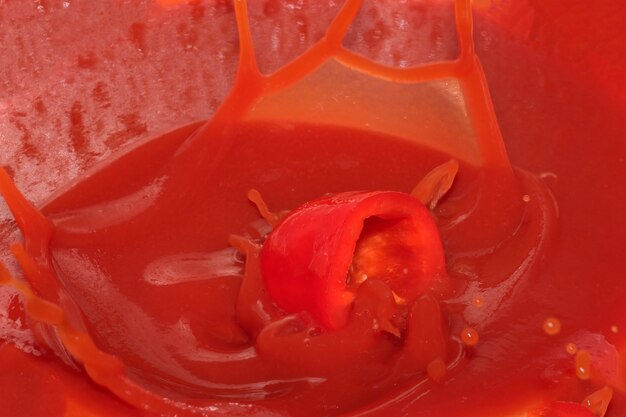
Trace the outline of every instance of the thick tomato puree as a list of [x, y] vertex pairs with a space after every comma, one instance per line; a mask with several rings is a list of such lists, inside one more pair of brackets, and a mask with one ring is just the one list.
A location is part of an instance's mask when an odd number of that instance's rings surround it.
[[[0, 190], [15, 219], [1, 224], [2, 244], [12, 249], [1, 269], [3, 310], [0, 331], [0, 408], [6, 416], [260, 415], [303, 416], [335, 415], [480, 416], [618, 416], [626, 412], [626, 353], [622, 248], [626, 247], [624, 179], [623, 88], [613, 95], [602, 77], [580, 86], [580, 74], [566, 70], [567, 60], [538, 75], [543, 85], [529, 84], [527, 74], [494, 75], [495, 107], [501, 115], [503, 143], [480, 62], [474, 50], [470, 2], [460, 1], [431, 19], [457, 29], [457, 51], [441, 48], [423, 62], [369, 60], [351, 51], [373, 50], [385, 33], [380, 27], [360, 37], [348, 28], [367, 26], [378, 7], [354, 1], [318, 13], [318, 20], [333, 21], [317, 35], [313, 47], [285, 67], [256, 57], [248, 12], [257, 13], [258, 4], [235, 3], [241, 58], [232, 88], [209, 122], [197, 122], [123, 146], [149, 129], [137, 114], [117, 119], [125, 128], [108, 136], [105, 146], [121, 149], [33, 205], [15, 186], [30, 160], [35, 173], [57, 162], [42, 155], [18, 111], [9, 119], [22, 135], [17, 139], [0, 139], [18, 150], [0, 173]], [[177, 40], [192, 53], [203, 42], [189, 30], [208, 16], [223, 23], [222, 39], [236, 26], [228, 5], [195, 3], [167, 8], [167, 2], [149, 7], [152, 20], [179, 21]], [[521, 67], [539, 71], [528, 61], [529, 51], [515, 43], [533, 31], [550, 39], [537, 23], [551, 11], [512, 6], [509, 14], [481, 1], [475, 5], [487, 29], [512, 22], [510, 51]], [[89, 129], [116, 130], [104, 119], [87, 124], [78, 100], [71, 106], [68, 147], [88, 166], [98, 152], [87, 151]], [[392, 97], [404, 100], [396, 85], [406, 86], [430, 104], [415, 108], [411, 101], [402, 127], [396, 122], [407, 106], [388, 111], [376, 105]], [[595, 63], [594, 71], [607, 75], [621, 62], [565, 48], [564, 56]], [[329, 73], [337, 80], [367, 76], [375, 94], [371, 96], [327, 82]], [[133, 22], [127, 34], [143, 60], [149, 52], [144, 24]], [[487, 52], [502, 47], [481, 30], [478, 44], [494, 74], [503, 64]], [[93, 93], [101, 112], [114, 101], [104, 84], [95, 81]], [[99, 64], [96, 53], [80, 54], [76, 62], [81, 71], [94, 71]], [[352, 91], [355, 106], [342, 114], [348, 102], [334, 91]], [[265, 17], [279, 19], [274, 2], [265, 2]], [[51, 112], [40, 98], [33, 106], [41, 115]], [[46, 2], [36, 2], [37, 13], [53, 13]], [[455, 36], [439, 28], [439, 43]], [[182, 100], [201, 101], [191, 88]], [[429, 11], [446, 9], [440, 3], [428, 3]], [[306, 20], [295, 31], [306, 38]], [[439, 107], [450, 117], [439, 124]], [[276, 72], [264, 77], [257, 67]], [[8, 81], [17, 98], [17, 82]]]

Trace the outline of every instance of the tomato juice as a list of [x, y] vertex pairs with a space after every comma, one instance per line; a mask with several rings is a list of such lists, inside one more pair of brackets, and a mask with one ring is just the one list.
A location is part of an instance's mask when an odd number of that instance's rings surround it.
[[[233, 11], [227, 4], [198, 2], [166, 8], [153, 4], [119, 6], [143, 15], [134, 23], [122, 16], [113, 22], [127, 30], [122, 41], [101, 29], [103, 41], [77, 39], [78, 55], [56, 38], [33, 46], [72, 58], [68, 62], [44, 67], [26, 76], [9, 69], [2, 136], [8, 173], [39, 210], [22, 198], [8, 175], [2, 176], [2, 192], [27, 240], [12, 249], [30, 286], [3, 275], [20, 292], [1, 286], [3, 309], [0, 386], [9, 394], [0, 403], [12, 415], [138, 415], [137, 408], [153, 415], [399, 415], [418, 416], [495, 415], [572, 412], [617, 416], [626, 409], [623, 269], [625, 148], [623, 82], [608, 83], [604, 77], [584, 77], [570, 62], [584, 62], [598, 74], [610, 74], [625, 63], [603, 52], [576, 49], [559, 37], [577, 25], [564, 14], [558, 36], [546, 29], [551, 11], [548, 6], [495, 8], [476, 3], [476, 47], [486, 72], [508, 156], [504, 153], [482, 72], [467, 36], [467, 4], [458, 0], [456, 12], [460, 61], [454, 61], [454, 37], [445, 28], [433, 31], [452, 47], [435, 49], [444, 65], [420, 72], [389, 70], [363, 61], [333, 43], [354, 19], [356, 29], [391, 17], [368, 3], [357, 18], [357, 2], [348, 3], [324, 33], [337, 10], [334, 6], [295, 12], [299, 44], [286, 36], [284, 58], [320, 38], [310, 54], [273, 78], [258, 78], [255, 65], [274, 67], [267, 58], [254, 59], [249, 41], [267, 29], [262, 23], [249, 34], [242, 2], [237, 7], [242, 56], [233, 89], [208, 123], [192, 122], [222, 101], [236, 51]], [[285, 225], [292, 209], [321, 197], [356, 191], [408, 192], [451, 157], [460, 160], [450, 188], [430, 209], [445, 253], [446, 271], [440, 282], [407, 301], [392, 281], [368, 279], [355, 289], [346, 324], [326, 325], [308, 311], [287, 311], [268, 294], [262, 279], [264, 244], [282, 225], [267, 223], [246, 197], [252, 188]], [[386, 233], [402, 243], [405, 230], [382, 212], [362, 222], [353, 265], [371, 264], [367, 249]], [[384, 61], [385, 24], [362, 35], [347, 31], [346, 41]], [[399, 81], [424, 100], [415, 118], [397, 127], [405, 107], [375, 110], [392, 97], [403, 103]], [[328, 71], [341, 81], [372, 72], [373, 94], [315, 79]], [[8, 36], [21, 45], [17, 21], [38, 21], [26, 6], [7, 6]], [[74, 33], [58, 20], [81, 4], [58, 7], [40, 1], [33, 12], [45, 15], [43, 21]], [[431, 4], [410, 9], [454, 28], [454, 15]], [[81, 85], [75, 96], [64, 87], [49, 87], [70, 110], [57, 109], [43, 88], [60, 74], [65, 85]], [[133, 70], [112, 70], [111, 63], [134, 64], [164, 89], [139, 87]], [[0, 231], [4, 247], [20, 239], [15, 222], [7, 216]], [[261, 11], [270, 22], [291, 23], [271, 1]], [[557, 57], [527, 45], [533, 37], [561, 49]], [[217, 64], [198, 51], [216, 51], [222, 79], [206, 71]], [[83, 11], [86, 25], [110, 14], [110, 10]], [[46, 136], [34, 122], [53, 127], [48, 148], [37, 142]], [[32, 58], [19, 46], [9, 56], [17, 64]], [[598, 21], [611, 13], [610, 6], [592, 6]], [[372, 258], [384, 263], [411, 244]], [[21, 274], [11, 256], [2, 247], [11, 275]], [[60, 382], [56, 390], [43, 392], [51, 372]], [[456, 80], [449, 85], [427, 84], [443, 74]], [[354, 72], [324, 65], [329, 55]], [[418, 50], [399, 29], [397, 43]], [[615, 30], [609, 23], [603, 30], [591, 22], [589, 32]], [[130, 90], [112, 88], [119, 77]], [[390, 86], [378, 87], [379, 79], [392, 78]], [[50, 401], [50, 410], [41, 409], [37, 401]], [[416, 86], [421, 81], [429, 86], [426, 95]], [[452, 116], [440, 125], [440, 110]], [[158, 49], [175, 43], [182, 51]], [[20, 90], [25, 80], [34, 83], [32, 89]], [[187, 80], [168, 79], [173, 71]], [[399, 60], [399, 67], [421, 64]], [[346, 97], [359, 101], [346, 108]], [[253, 21], [259, 5], [250, 6]], [[333, 262], [333, 252], [321, 258]], [[153, 134], [177, 126], [167, 134]]]

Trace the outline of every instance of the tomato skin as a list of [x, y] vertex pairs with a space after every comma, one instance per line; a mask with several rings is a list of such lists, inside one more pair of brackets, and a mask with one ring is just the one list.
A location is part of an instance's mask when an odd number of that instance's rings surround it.
[[435, 222], [426, 207], [416, 199], [403, 192], [350, 192], [335, 194], [309, 202], [292, 211], [268, 237], [261, 251], [261, 269], [265, 285], [271, 298], [286, 312], [291, 313], [306, 310], [323, 326], [329, 329], [338, 329], [346, 324], [354, 295], [355, 285], [348, 277], [351, 268], [358, 268], [363, 276], [387, 281], [399, 297], [409, 303], [433, 285], [435, 281], [443, 276], [445, 265], [443, 250]]

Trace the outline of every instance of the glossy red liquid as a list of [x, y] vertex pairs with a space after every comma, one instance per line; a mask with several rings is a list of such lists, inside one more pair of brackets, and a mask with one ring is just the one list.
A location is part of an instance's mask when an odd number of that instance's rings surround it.
[[[294, 415], [340, 412], [360, 407], [379, 415], [409, 410], [412, 415], [458, 415], [460, 409], [467, 413], [500, 415], [506, 410], [552, 398], [579, 402], [593, 390], [610, 384], [616, 391], [608, 416], [623, 413], [623, 314], [619, 306], [625, 290], [620, 284], [619, 271], [623, 271], [624, 221], [611, 213], [623, 213], [624, 142], [618, 140], [623, 102], [605, 93], [601, 84], [565, 93], [572, 97], [541, 95], [535, 104], [555, 112], [532, 133], [510, 121], [509, 149], [515, 164], [539, 173], [550, 170], [544, 181], [519, 171], [520, 188], [511, 194], [519, 199], [500, 206], [489, 199], [478, 200], [478, 214], [456, 228], [453, 222], [475, 204], [477, 190], [500, 190], [502, 167], [462, 165], [457, 184], [437, 212], [451, 275], [461, 284], [441, 300], [450, 335], [459, 335], [469, 325], [477, 329], [481, 341], [469, 351], [454, 343], [449, 347], [448, 378], [442, 386], [428, 380], [423, 370], [402, 366], [405, 355], [393, 339], [376, 340], [356, 321], [351, 333], [314, 335], [321, 341], [308, 350], [297, 328], [289, 341], [269, 338], [265, 349], [250, 350], [253, 343], [234, 321], [233, 308], [242, 278], [242, 264], [231, 251], [214, 258], [205, 254], [225, 249], [228, 234], [259, 228], [258, 215], [245, 198], [248, 188], [257, 187], [274, 209], [287, 209], [328, 192], [359, 189], [410, 190], [423, 175], [448, 156], [392, 138], [366, 132], [302, 124], [266, 123], [216, 124], [221, 142], [213, 137], [209, 149], [219, 159], [203, 158], [200, 152], [173, 153], [188, 138], [191, 128], [154, 140], [115, 163], [109, 162], [48, 201], [42, 210], [57, 228], [50, 243], [52, 263], [66, 298], [59, 297], [54, 285], [28, 277], [37, 292], [64, 307], [67, 321], [79, 328], [82, 320], [99, 349], [113, 354], [124, 362], [125, 378], [120, 380], [116, 362], [87, 353], [94, 361], [87, 367], [91, 377], [134, 405], [145, 404], [155, 413], [178, 408], [159, 399], [165, 396], [196, 406], [213, 405], [232, 414], [244, 408], [222, 403], [229, 397], [255, 406], [246, 413], [267, 409]], [[565, 343], [575, 343], [579, 350], [590, 352], [594, 369], [590, 382], [578, 382], [574, 358], [565, 351]], [[515, 237], [496, 248], [495, 255], [476, 252], [476, 242], [491, 242], [495, 224], [514, 226]], [[28, 391], [36, 389], [11, 377], [4, 385], [14, 390], [6, 409], [19, 410]], [[579, 103], [583, 116], [604, 105], [601, 123], [576, 118], [576, 113], [555, 110], [572, 99]], [[67, 389], [65, 409], [59, 399], [58, 414], [81, 407], [78, 395]], [[558, 317], [562, 330], [552, 337], [543, 332], [542, 325], [547, 317]], [[122, 413], [131, 413], [113, 399], [101, 400], [96, 394], [92, 403]], [[135, 392], [130, 397], [120, 394], [126, 380], [153, 393]], [[51, 318], [55, 310], [33, 307], [29, 314]], [[5, 363], [20, 362], [18, 354], [4, 346]], [[554, 192], [558, 207], [558, 232], [550, 195], [547, 186]], [[575, 82], [576, 74], [558, 72], [560, 82]], [[245, 103], [247, 92], [232, 96]], [[566, 146], [572, 137], [577, 139], [577, 147]], [[206, 149], [196, 137], [196, 151]], [[354, 357], [358, 351], [368, 352], [365, 357]], [[586, 139], [592, 136], [605, 139], [595, 142]], [[89, 345], [80, 340], [75, 349]], [[62, 377], [69, 387], [73, 378]], [[85, 386], [77, 392], [93, 392]]]

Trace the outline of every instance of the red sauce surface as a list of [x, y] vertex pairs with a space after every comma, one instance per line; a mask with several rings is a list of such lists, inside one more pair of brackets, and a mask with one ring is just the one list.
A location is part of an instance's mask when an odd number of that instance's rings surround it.
[[[427, 148], [428, 141], [439, 141], [454, 156], [465, 155], [464, 144], [448, 144], [445, 128], [420, 145], [394, 136], [393, 123], [366, 129], [377, 113], [360, 114], [363, 127], [332, 125], [332, 114], [322, 113], [312, 120], [261, 120], [267, 113], [249, 106], [295, 74], [303, 75], [318, 57], [314, 53], [261, 87], [243, 36], [241, 67], [229, 97], [209, 124], [192, 124], [156, 138], [148, 134], [206, 115], [204, 93], [219, 103], [223, 82], [207, 86], [206, 68], [216, 67], [195, 50], [213, 51], [233, 62], [236, 47], [221, 46], [236, 35], [232, 8], [221, 4], [194, 3], [170, 9], [146, 4], [136, 23], [119, 19], [114, 24], [129, 28], [123, 41], [112, 38], [97, 42], [76, 40], [78, 48], [64, 48], [62, 38], [34, 46], [72, 57], [64, 65], [42, 67], [46, 80], [76, 76], [68, 85], [89, 85], [89, 101], [59, 89], [56, 103], [72, 103], [69, 112], [52, 108], [56, 100], [32, 97], [45, 92], [50, 80], [37, 83], [22, 98], [18, 73], [10, 70], [1, 140], [6, 143], [9, 172], [41, 210], [42, 216], [11, 192], [10, 181], [4, 179], [3, 192], [25, 235], [25, 250], [13, 247], [30, 287], [11, 281], [24, 294], [22, 299], [8, 286], [0, 287], [3, 305], [0, 357], [2, 397], [0, 406], [11, 415], [137, 415], [136, 408], [163, 415], [322, 415], [333, 414], [435, 416], [500, 415], [536, 408], [552, 401], [577, 402], [608, 385], [614, 393], [606, 416], [620, 416], [626, 409], [625, 351], [622, 274], [626, 201], [624, 197], [623, 84], [607, 85], [605, 77], [582, 79], [567, 61], [587, 62], [600, 75], [624, 64], [607, 54], [577, 50], [545, 29], [550, 8], [484, 12], [476, 22], [493, 32], [480, 31], [478, 49], [484, 59], [510, 159], [518, 169], [511, 170], [499, 144], [488, 95], [480, 92], [481, 74], [475, 65], [394, 74], [424, 81], [447, 71], [462, 81], [470, 119], [469, 140], [476, 142], [478, 157], [463, 159], [453, 187], [433, 212], [444, 247], [450, 286], [416, 308], [412, 328], [426, 328], [441, 317], [445, 347], [442, 361], [431, 365], [413, 359], [408, 330], [401, 338], [375, 331], [356, 306], [348, 326], [330, 332], [312, 321], [284, 320], [280, 314], [271, 317], [276, 329], [258, 335], [242, 326], [237, 301], [244, 296], [274, 315], [276, 308], [258, 287], [241, 285], [259, 275], [254, 253], [242, 254], [228, 245], [229, 234], [246, 235], [260, 243], [271, 229], [245, 197], [250, 188], [258, 189], [272, 210], [289, 210], [328, 193], [358, 190], [394, 190], [408, 193], [432, 168], [450, 159], [446, 151]], [[345, 42], [358, 51], [389, 57], [375, 29], [363, 31], [385, 5], [366, 5]], [[116, 80], [101, 78], [126, 76], [125, 85], [138, 83], [128, 71], [110, 71], [107, 62], [133, 63], [162, 86], [119, 95], [107, 91]], [[305, 40], [285, 48], [283, 59], [321, 37], [336, 9], [318, 10], [316, 16], [300, 9]], [[27, 6], [9, 6], [3, 19], [11, 23], [6, 35], [19, 45], [18, 21], [36, 21]], [[58, 156], [37, 142], [43, 131], [29, 125], [43, 119], [60, 142]], [[560, 60], [536, 55], [521, 40], [532, 36], [559, 49]], [[50, 27], [76, 4], [60, 7], [38, 2], [34, 12], [44, 14]], [[18, 238], [16, 224], [7, 217], [0, 231], [5, 248]], [[69, 160], [82, 174], [68, 186], [59, 185], [72, 175], [61, 172], [45, 178]], [[151, 72], [184, 74], [195, 66], [197, 81], [163, 80]], [[411, 10], [445, 22], [450, 13], [432, 5]], [[496, 26], [510, 19], [523, 23], [534, 9], [532, 30], [520, 23], [507, 35]], [[393, 43], [406, 51], [419, 50], [399, 28]], [[149, 48], [170, 43], [174, 37], [193, 56], [179, 60], [186, 52]], [[459, 19], [461, 57], [469, 58], [467, 29]], [[502, 76], [504, 49], [515, 62], [514, 70]], [[81, 170], [118, 148], [123, 150], [85, 173]], [[263, 70], [276, 70], [278, 59], [259, 58]], [[160, 21], [177, 29], [147, 36]], [[267, 2], [263, 16], [287, 19]], [[411, 60], [384, 64], [416, 65], [425, 59], [416, 53]], [[441, 47], [431, 61], [456, 57]], [[590, 39], [612, 28], [588, 27]], [[2, 255], [13, 275], [21, 274], [9, 256]], [[28, 56], [20, 51], [9, 54], [17, 64]], [[107, 50], [107, 41], [119, 48], [134, 46], [126, 51]], [[222, 23], [218, 31], [205, 25], [206, 21]], [[343, 62], [364, 66], [348, 54]], [[384, 75], [384, 69], [367, 64], [370, 71]], [[351, 22], [350, 7], [339, 23]], [[442, 42], [455, 37], [440, 29]], [[270, 30], [259, 24], [256, 38]], [[179, 103], [192, 105], [177, 115]], [[607, 8], [597, 20], [616, 12]], [[278, 100], [278, 110], [292, 111]], [[140, 137], [131, 148], [122, 145]], [[101, 132], [106, 139], [90, 140]]]

